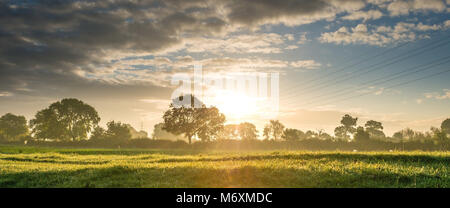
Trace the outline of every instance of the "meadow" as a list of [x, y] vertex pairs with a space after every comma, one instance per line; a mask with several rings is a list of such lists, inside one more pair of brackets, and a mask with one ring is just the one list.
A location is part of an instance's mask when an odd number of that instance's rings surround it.
[[0, 187], [159, 187], [163, 188], [178, 187], [444, 187], [450, 187], [450, 152], [339, 152], [335, 151], [321, 152], [295, 151], [271, 151], [233, 152], [186, 150], [111, 149], [84, 149], [5, 146], [0, 146]]

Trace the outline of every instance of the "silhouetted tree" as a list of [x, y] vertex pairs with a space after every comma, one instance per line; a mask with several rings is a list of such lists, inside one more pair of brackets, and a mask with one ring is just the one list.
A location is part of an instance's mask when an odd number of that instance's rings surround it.
[[301, 139], [302, 138], [304, 138], [305, 134], [305, 133], [300, 130], [296, 129], [288, 128], [286, 128], [283, 133], [282, 138], [286, 140], [287, 141], [297, 141]]
[[305, 133], [306, 140], [307, 139], [315, 139], [319, 136], [318, 135], [316, 132], [309, 130], [308, 129]]
[[335, 128], [334, 132], [335, 136], [337, 139], [348, 140], [348, 136], [344, 126], [339, 126]]
[[450, 118], [449, 118], [445, 120], [441, 123], [441, 130], [447, 134], [450, 134]]
[[431, 127], [431, 131], [433, 132], [433, 139], [435, 139], [438, 144], [439, 145], [441, 146], [441, 150], [446, 150], [448, 148], [449, 142], [449, 138], [447, 137], [447, 133], [441, 128], [442, 129]]
[[77, 99], [69, 98], [53, 103], [47, 108], [40, 111], [36, 114], [35, 118], [30, 121], [30, 125], [32, 129], [32, 133], [38, 138], [47, 139], [66, 140], [70, 139], [73, 141], [82, 139], [86, 139], [87, 135], [98, 123], [100, 119], [96, 110], [89, 105]]
[[107, 123], [107, 126], [108, 128], [106, 132], [106, 139], [110, 142], [114, 144], [118, 145], [122, 144], [126, 142], [132, 138], [132, 136], [127, 124], [124, 124], [120, 122], [111, 121]]
[[28, 135], [29, 131], [28, 130], [27, 122], [24, 116], [19, 116], [9, 113], [8, 113], [0, 117], [0, 140], [11, 141], [17, 141], [23, 138]]
[[139, 139], [148, 138], [148, 136], [147, 132], [142, 130], [140, 131], [138, 131], [133, 127], [129, 124], [126, 124], [131, 134], [131, 138], [134, 139]]
[[354, 136], [354, 141], [359, 142], [365, 142], [369, 140], [370, 138], [370, 137], [369, 133], [364, 130], [364, 127], [359, 126], [356, 130], [356, 132]]
[[99, 126], [96, 126], [92, 132], [90, 138], [91, 141], [98, 141], [105, 140], [106, 138], [106, 130], [103, 128]]
[[284, 130], [284, 125], [277, 120], [270, 120], [270, 123], [266, 125], [265, 124], [264, 133], [264, 137], [267, 139], [280, 140]]
[[241, 139], [242, 140], [256, 140], [258, 136], [258, 132], [255, 125], [251, 123], [247, 122], [246, 122], [239, 124], [238, 128], [238, 132]]
[[383, 131], [382, 132], [383, 128], [382, 124], [383, 123], [372, 120], [370, 120], [366, 122], [365, 127], [366, 130], [369, 134], [371, 138], [384, 138], [385, 136], [384, 132]]
[[201, 108], [185, 107], [183, 106], [179, 107], [175, 107], [172, 103], [168, 110], [163, 114], [164, 123], [163, 130], [165, 130], [176, 135], [184, 134], [187, 137], [190, 144], [192, 143], [192, 138], [196, 136], [205, 141], [209, 141], [211, 138], [215, 138], [220, 132], [223, 127], [225, 121], [225, 117], [216, 107], [212, 107], [208, 108], [203, 105]]
[[234, 139], [238, 139], [239, 135], [239, 126], [236, 124], [227, 124], [227, 126], [226, 124], [220, 133], [219, 131], [218, 139], [223, 140]]
[[265, 140], [269, 140], [270, 138], [270, 133], [271, 129], [270, 129], [269, 125], [265, 125], [264, 129], [263, 130], [263, 136]]
[[317, 135], [318, 138], [322, 140], [331, 140], [329, 141], [333, 140], [333, 137], [327, 133], [325, 132], [323, 131], [325, 130], [319, 129]]
[[187, 139], [183, 134], [179, 135], [176, 135], [162, 129], [164, 125], [164, 123], [159, 123], [154, 125], [154, 129], [152, 135], [152, 139], [157, 140], [169, 140], [176, 141], [178, 140], [187, 141]]
[[345, 115], [344, 115], [340, 123], [342, 124], [342, 126], [336, 127], [335, 130], [335, 136], [346, 140], [349, 140], [350, 138], [349, 134], [351, 134], [355, 133], [356, 129], [355, 127], [358, 118], [354, 118], [351, 116], [347, 114]]
[[195, 108], [194, 111], [196, 115], [196, 119], [198, 120], [198, 131], [197, 136], [204, 142], [213, 140], [217, 139], [219, 133], [223, 130], [224, 124], [226, 120], [224, 114], [220, 113], [218, 109], [215, 107], [210, 107], [208, 108], [204, 106], [200, 108]]

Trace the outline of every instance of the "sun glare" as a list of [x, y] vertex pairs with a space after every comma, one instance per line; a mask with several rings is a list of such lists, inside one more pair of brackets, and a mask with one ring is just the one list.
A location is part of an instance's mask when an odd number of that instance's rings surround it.
[[234, 92], [228, 91], [216, 91], [214, 95], [208, 99], [208, 104], [216, 107], [230, 119], [238, 119], [247, 118], [255, 115], [259, 113], [260, 107], [258, 104], [258, 98], [249, 96], [243, 93]]

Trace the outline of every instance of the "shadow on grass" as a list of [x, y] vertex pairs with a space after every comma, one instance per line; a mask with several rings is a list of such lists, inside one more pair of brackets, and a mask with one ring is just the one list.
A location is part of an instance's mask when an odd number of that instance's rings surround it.
[[301, 154], [287, 154], [255, 155], [233, 156], [229, 156], [214, 158], [200, 158], [196, 159], [178, 158], [173, 158], [161, 159], [154, 162], [159, 163], [182, 162], [210, 161], [212, 162], [217, 161], [240, 161], [263, 160], [278, 159], [293, 160], [291, 159], [298, 160], [323, 159], [332, 160], [347, 161], [382, 162], [425, 163], [443, 163], [450, 164], [450, 157], [446, 156], [417, 155], [406, 155], [378, 154], [374, 155], [366, 154], [352, 154], [330, 153], [303, 153]]
[[83, 165], [93, 165], [106, 164], [110, 161], [82, 161], [78, 160], [74, 161], [66, 160], [52, 160], [41, 158], [35, 158], [37, 159], [29, 158], [25, 158], [11, 157], [8, 157], [4, 158], [0, 158], [0, 160], [11, 161], [25, 162], [44, 163], [66, 164]]
[[167, 187], [288, 187], [449, 187], [449, 182], [447, 178], [440, 178], [427, 174], [407, 175], [377, 171], [369, 169], [362, 172], [355, 172], [349, 173], [332, 170], [317, 170], [261, 167], [246, 166], [228, 169], [179, 167], [169, 168], [132, 168], [124, 166], [116, 166], [103, 168], [57, 171], [6, 173], [0, 177], [0, 187]]

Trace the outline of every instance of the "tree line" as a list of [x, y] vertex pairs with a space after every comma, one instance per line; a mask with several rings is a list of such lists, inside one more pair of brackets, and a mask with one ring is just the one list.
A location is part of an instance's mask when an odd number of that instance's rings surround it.
[[50, 106], [37, 112], [29, 122], [22, 116], [8, 113], [0, 117], [0, 143], [7, 143], [34, 145], [51, 145], [110, 147], [157, 147], [177, 148], [192, 147], [212, 148], [229, 147], [256, 147], [264, 149], [277, 148], [312, 149], [345, 149], [349, 150], [354, 149], [368, 150], [375, 149], [424, 150], [448, 150], [450, 146], [450, 119], [444, 120], [440, 127], [431, 127], [430, 131], [420, 132], [407, 128], [394, 133], [392, 137], [386, 136], [383, 131], [383, 126], [381, 122], [369, 120], [362, 126], [357, 125], [358, 118], [347, 114], [342, 117], [340, 125], [335, 128], [333, 136], [321, 130], [315, 131], [304, 131], [293, 128], [286, 128], [279, 120], [270, 120], [264, 127], [262, 134], [262, 139], [258, 139], [260, 135], [255, 125], [248, 122], [243, 122], [239, 124], [225, 124], [227, 118], [215, 107], [207, 107], [203, 105], [199, 109], [192, 106], [177, 106], [170, 104], [169, 108], [162, 116], [163, 122], [155, 125], [150, 139], [145, 131], [136, 131], [131, 125], [116, 121], [109, 121], [105, 128], [99, 126], [100, 118], [95, 108], [78, 99], [66, 98], [51, 104]]

